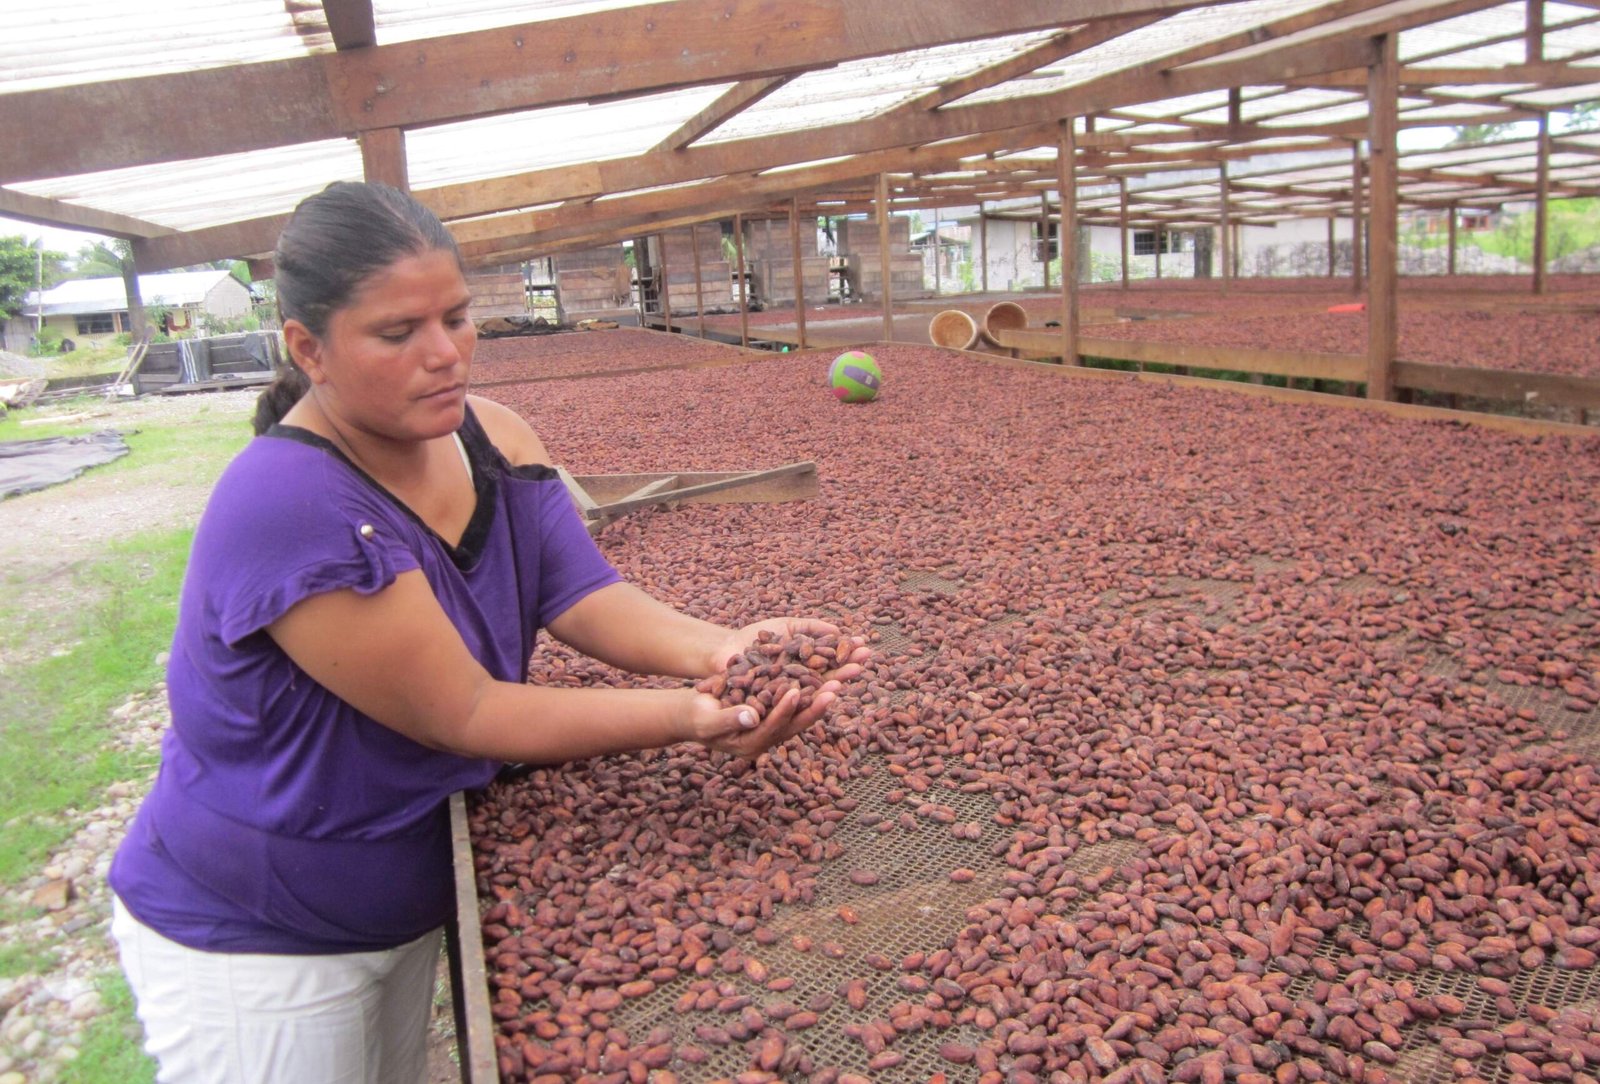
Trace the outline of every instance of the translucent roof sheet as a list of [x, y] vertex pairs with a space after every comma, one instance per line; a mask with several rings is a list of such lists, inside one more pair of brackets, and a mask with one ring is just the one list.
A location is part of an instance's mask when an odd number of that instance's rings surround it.
[[338, 180], [360, 180], [363, 174], [360, 152], [354, 140], [333, 140], [190, 161], [109, 171], [44, 182], [10, 185], [15, 190], [91, 207], [108, 209], [178, 230], [192, 230], [239, 220], [241, 208], [250, 208], [249, 218], [290, 212], [304, 196]]
[[389, 44], [500, 26], [515, 25], [605, 10], [664, 2], [660, 0], [471, 0], [441, 4], [436, 0], [372, 0], [379, 44]]
[[[160, 4], [143, 4], [117, 0], [56, 0], [50, 3], [7, 3], [3, 16], [4, 33], [0, 35], [0, 93], [219, 66], [249, 61], [279, 60], [307, 54], [309, 48], [332, 48], [325, 31], [319, 39], [302, 40], [282, 0], [169, 0]], [[137, 48], [132, 43], [182, 42], [183, 48]]]
[[406, 137], [410, 183], [418, 189], [563, 165], [641, 154], [663, 140], [685, 121], [713, 102], [726, 87], [712, 86], [600, 103], [554, 107], [411, 130]]
[[[1459, 16], [1401, 33], [1398, 44], [1399, 59], [1409, 65], [1442, 53], [1459, 53], [1487, 39], [1521, 36], [1526, 26], [1526, 8], [1524, 4], [1513, 2]], [[1441, 63], [1447, 66], [1472, 66], [1458, 56]], [[1520, 55], [1507, 62], [1519, 62], [1524, 58]]]
[[1010, 36], [907, 52], [888, 60], [876, 58], [842, 64], [826, 70], [804, 73], [734, 117], [704, 138], [701, 143], [720, 142], [812, 127], [824, 123], [844, 123], [870, 117], [946, 83], [981, 70], [1054, 36], [1054, 32]]
[[1600, 98], [1600, 80], [1595, 83], [1535, 92], [1520, 93], [1508, 96], [1508, 100], [1518, 103], [1548, 107], [1558, 107], [1593, 100]]
[[1062, 73], [1056, 78], [1006, 84], [981, 91], [960, 100], [957, 105], [1012, 99], [1028, 94], [1047, 93], [1078, 85], [1098, 77], [1146, 64], [1206, 42], [1228, 37], [1243, 27], [1255, 26], [1320, 6], [1322, 0], [1242, 0], [1242, 2], [1188, 10], [1161, 20], [1052, 64], [1049, 69]]

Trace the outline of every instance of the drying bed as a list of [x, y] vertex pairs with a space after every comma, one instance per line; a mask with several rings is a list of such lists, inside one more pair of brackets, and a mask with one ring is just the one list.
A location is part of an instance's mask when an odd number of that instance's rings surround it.
[[671, 336], [636, 328], [618, 327], [607, 329], [548, 333], [532, 336], [481, 340], [477, 343], [473, 369], [473, 383], [481, 387], [525, 380], [541, 381], [556, 377], [692, 363], [740, 356], [740, 349], [685, 336]]
[[[822, 489], [810, 502], [655, 509], [608, 525], [598, 541], [626, 577], [692, 613], [733, 624], [782, 613], [816, 613], [871, 636], [878, 654], [822, 725], [752, 764], [681, 748], [516, 774], [474, 799], [469, 813], [500, 1066], [505, 1080], [924, 1080], [1299, 1081], [1591, 1080], [1600, 1061], [1600, 917], [1599, 626], [1600, 444], [1237, 397], [1214, 391], [1005, 368], [930, 347], [878, 347], [886, 391], [874, 404], [846, 407], [826, 395], [826, 354], [765, 358], [737, 366], [497, 389], [573, 472], [751, 468], [813, 458]], [[544, 642], [534, 656], [534, 681], [648, 685]]]

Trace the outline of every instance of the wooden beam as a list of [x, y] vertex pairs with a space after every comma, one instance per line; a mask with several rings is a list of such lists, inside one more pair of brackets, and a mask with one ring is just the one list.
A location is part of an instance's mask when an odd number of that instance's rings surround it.
[[798, 343], [800, 349], [806, 349], [806, 304], [804, 286], [799, 200], [795, 197], [790, 203], [790, 216], [791, 245], [795, 283], [795, 303]]
[[876, 197], [876, 211], [880, 250], [881, 296], [883, 331], [884, 342], [893, 342], [893, 302], [890, 248], [889, 209], [887, 173], [880, 173], [877, 180]]
[[1456, 275], [1457, 255], [1457, 237], [1459, 213], [1458, 205], [1452, 202], [1448, 208], [1448, 247], [1447, 274], [1451, 276]]
[[[1363, 380], [1365, 359], [1358, 355], [1222, 347], [1151, 341], [1083, 337], [1078, 340], [1078, 350], [1082, 356], [1219, 371], [1249, 372], [1309, 379], [1356, 381]], [[1061, 336], [1054, 330], [1027, 329], [999, 332], [999, 346], [1017, 350], [1028, 357], [1056, 357], [1061, 348]]]
[[664, 330], [668, 333], [672, 333], [672, 319], [670, 295], [669, 266], [666, 236], [664, 231], [656, 234], [658, 247], [660, 251], [659, 266], [661, 286], [660, 291], [660, 301], [664, 325]]
[[1220, 203], [1220, 237], [1221, 281], [1222, 292], [1227, 294], [1232, 278], [1230, 224], [1230, 191], [1227, 165], [1225, 161], [1219, 165]]
[[1121, 289], [1125, 290], [1129, 289], [1129, 220], [1128, 184], [1126, 176], [1118, 178], [1120, 211], [1119, 212]]
[[705, 311], [703, 292], [701, 255], [698, 245], [698, 223], [690, 224], [690, 235], [695, 286], [696, 308], [699, 334], [702, 339], [706, 338]]
[[736, 268], [740, 315], [741, 347], [749, 348], [748, 302], [747, 290], [743, 220], [742, 214], [736, 213], [734, 217], [734, 239], [736, 254]]
[[1060, 202], [1061, 206], [1058, 227], [1058, 247], [1061, 266], [1063, 363], [1069, 365], [1079, 365], [1077, 344], [1078, 304], [1078, 271], [1076, 263], [1077, 200], [1075, 130], [1075, 121], [1071, 116], [1059, 121], [1058, 149]]
[[1550, 144], [1548, 114], [1540, 116], [1537, 141], [1538, 151], [1533, 248], [1533, 293], [1541, 296], [1546, 290], [1547, 259], [1548, 208], [1550, 196], [1549, 171]]
[[794, 76], [776, 76], [742, 81], [731, 87], [714, 102], [692, 117], [652, 149], [656, 152], [669, 152], [681, 150], [710, 132], [740, 112], [763, 99], [791, 80]]
[[979, 201], [979, 208], [980, 246], [982, 251], [981, 289], [985, 293], [989, 291], [988, 270], [989, 265], [987, 248], [988, 234], [988, 217], [984, 212], [983, 201]]
[[53, 199], [28, 194], [0, 187], [0, 215], [36, 224], [81, 230], [127, 239], [162, 236], [173, 232], [167, 227], [135, 217], [100, 211]]
[[[679, 0], [670, 4], [642, 5], [317, 56], [18, 92], [4, 96], [8, 118], [0, 144], [0, 183], [49, 178], [351, 136], [365, 128], [410, 127], [562, 104], [782, 75], [896, 52], [1053, 28], [1063, 20], [1057, 0], [1021, 0], [978, 7], [850, 0], [794, 0], [782, 4], [750, 0]], [[1192, 0], [1083, 0], [1072, 13], [1076, 22], [1190, 7]], [[183, 124], [134, 124], [140, 117], [183, 117]]]
[[1600, 379], [1584, 376], [1449, 366], [1397, 361], [1395, 365], [1395, 378], [1398, 386], [1434, 392], [1523, 404], [1531, 401], [1546, 405], [1600, 410]]
[[322, 5], [335, 46], [340, 51], [370, 47], [376, 44], [376, 31], [372, 0], [323, 0]]
[[1363, 176], [1360, 141], [1352, 141], [1352, 152], [1351, 213], [1352, 229], [1352, 293], [1360, 294], [1363, 288], [1364, 269], [1363, 246], [1363, 219], [1362, 210]]
[[1526, 21], [1525, 40], [1525, 61], [1530, 65], [1540, 63], [1544, 58], [1544, 39], [1545, 25], [1543, 0], [1525, 0]]
[[1158, 13], [1111, 18], [1071, 31], [1064, 32], [1008, 58], [940, 86], [905, 103], [901, 108], [932, 110], [984, 89], [1009, 81], [1051, 63], [1158, 20], [1162, 15]]
[[409, 192], [409, 183], [404, 131], [397, 128], [386, 128], [361, 132], [358, 138], [362, 159], [364, 178], [370, 182], [379, 182]]
[[1397, 35], [1386, 35], [1379, 40], [1382, 60], [1371, 68], [1368, 99], [1371, 130], [1369, 149], [1371, 188], [1369, 256], [1367, 398], [1379, 400], [1394, 398], [1394, 365], [1397, 342], [1397, 246], [1398, 212], [1396, 158], [1398, 71]]

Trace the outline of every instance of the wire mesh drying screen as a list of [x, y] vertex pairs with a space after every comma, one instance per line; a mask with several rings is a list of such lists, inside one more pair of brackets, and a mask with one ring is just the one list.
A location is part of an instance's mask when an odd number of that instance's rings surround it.
[[[1059, 381], [902, 346], [878, 351], [892, 390], [866, 411], [812, 410], [827, 361], [619, 379], [606, 394], [547, 386], [523, 407], [552, 447], [580, 446], [585, 470], [760, 466], [747, 399], [767, 418], [806, 418], [781, 436], [786, 458], [816, 458], [823, 492], [813, 503], [657, 511], [608, 527], [601, 546], [630, 580], [699, 616], [734, 625], [782, 613], [817, 614], [872, 637], [878, 654], [821, 725], [751, 764], [684, 747], [522, 774], [495, 784], [470, 810], [501, 1075], [508, 1080], [824, 1080], [1400, 1081], [1585, 1079], [1600, 1060], [1595, 953], [1600, 940], [1600, 777], [1589, 757], [1598, 727], [1594, 447], [1133, 385]], [[534, 680], [557, 685], [646, 684], [547, 644], [535, 655]], [[717, 432], [679, 430], [715, 396]], [[630, 432], [649, 432], [651, 464], [628, 463]], [[965, 397], [980, 377], [993, 400], [974, 422]], [[861, 483], [859, 446], [871, 433], [874, 485]], [[1329, 448], [1365, 464], [1361, 473], [1330, 469]]]

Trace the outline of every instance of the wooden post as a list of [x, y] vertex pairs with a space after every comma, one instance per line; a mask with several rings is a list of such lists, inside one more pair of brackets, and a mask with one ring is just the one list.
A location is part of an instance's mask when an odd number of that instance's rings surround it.
[[940, 264], [939, 225], [939, 210], [937, 206], [933, 209], [933, 241], [935, 284], [935, 297], [942, 295], [942, 273]]
[[1077, 365], [1079, 361], [1077, 349], [1077, 301], [1078, 279], [1076, 235], [1077, 229], [1077, 205], [1075, 168], [1076, 148], [1074, 118], [1068, 117], [1058, 122], [1058, 183], [1060, 191], [1060, 217], [1058, 227], [1058, 247], [1061, 263], [1063, 365]]
[[702, 339], [706, 337], [701, 258], [698, 247], [698, 223], [690, 225], [690, 231], [695, 284], [696, 306], [699, 335]]
[[1048, 199], [1047, 193], [1041, 193], [1041, 212], [1039, 229], [1041, 244], [1041, 258], [1043, 266], [1043, 289], [1048, 290], [1050, 286], [1050, 272], [1048, 251], [1050, 232], [1050, 219]]
[[1164, 227], [1158, 223], [1155, 229], [1155, 278], [1159, 281], [1162, 277], [1162, 265], [1161, 258], [1164, 245]]
[[806, 349], [806, 317], [803, 278], [803, 264], [798, 197], [791, 198], [790, 221], [791, 243], [795, 284], [795, 306], [799, 349]]
[[657, 240], [660, 251], [659, 268], [661, 287], [661, 294], [660, 299], [665, 331], [670, 334], [672, 330], [672, 324], [669, 279], [669, 266], [666, 237], [665, 233], [657, 233]]
[[399, 128], [384, 128], [358, 132], [357, 138], [363, 164], [363, 175], [366, 181], [382, 183], [409, 192], [408, 173], [404, 142], [404, 130]]
[[1222, 279], [1221, 288], [1223, 293], [1227, 293], [1232, 276], [1231, 250], [1230, 191], [1227, 163], [1224, 159], [1219, 165], [1220, 191], [1220, 220]]
[[748, 305], [745, 272], [745, 263], [742, 214], [736, 213], [734, 217], [735, 247], [737, 264], [736, 268], [740, 311], [741, 347], [749, 348]]
[[1448, 216], [1449, 214], [1447, 233], [1448, 240], [1447, 265], [1447, 275], [1452, 276], [1456, 275], [1457, 265], [1457, 250], [1458, 206], [1453, 203], [1448, 206]]
[[1541, 113], [1538, 124], [1537, 151], [1537, 179], [1534, 234], [1533, 243], [1533, 293], [1540, 296], [1546, 292], [1547, 235], [1548, 225], [1550, 140], [1548, 113]]
[[1129, 260], [1128, 183], [1126, 177], [1119, 177], [1120, 201], [1120, 257], [1121, 288], [1126, 291], [1129, 287]]
[[1242, 255], [1242, 223], [1234, 222], [1232, 228], [1232, 249], [1233, 275], [1235, 279], [1241, 277]]
[[981, 271], [981, 287], [983, 292], [987, 293], [989, 289], [987, 249], [987, 219], [981, 201], [979, 205], [980, 241], [980, 246], [982, 250]]
[[1399, 69], [1396, 33], [1378, 36], [1380, 60], [1368, 71], [1369, 147], [1371, 190], [1368, 310], [1369, 333], [1367, 395], [1372, 400], [1388, 400], [1394, 397], [1394, 360], [1397, 342], [1397, 263], [1398, 185], [1397, 152]]
[[1351, 205], [1352, 237], [1352, 292], [1358, 294], [1362, 291], [1364, 274], [1362, 205], [1363, 175], [1359, 141], [1353, 141]]
[[880, 249], [880, 268], [882, 280], [881, 290], [883, 331], [884, 341], [893, 341], [893, 327], [889, 215], [889, 208], [887, 174], [880, 172], [877, 179], [876, 203], [878, 220]]
[[1335, 215], [1330, 211], [1328, 218], [1327, 231], [1327, 277], [1334, 278], [1336, 271]]

